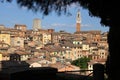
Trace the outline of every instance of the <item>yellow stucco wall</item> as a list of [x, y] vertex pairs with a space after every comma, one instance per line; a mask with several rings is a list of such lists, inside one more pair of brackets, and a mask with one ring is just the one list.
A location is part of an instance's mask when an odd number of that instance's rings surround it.
[[2, 61], [2, 54], [0, 52], [0, 61]]
[[0, 34], [0, 41], [4, 41], [2, 42], [6, 43], [10, 45], [10, 34]]

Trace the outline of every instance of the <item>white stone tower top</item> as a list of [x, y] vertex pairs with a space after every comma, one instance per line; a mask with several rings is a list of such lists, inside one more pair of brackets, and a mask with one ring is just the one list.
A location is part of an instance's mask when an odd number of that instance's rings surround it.
[[81, 23], [81, 17], [80, 10], [78, 10], [76, 18], [76, 23]]
[[33, 21], [33, 30], [35, 30], [35, 31], [42, 28], [41, 25], [41, 20], [37, 18], [36, 17]]

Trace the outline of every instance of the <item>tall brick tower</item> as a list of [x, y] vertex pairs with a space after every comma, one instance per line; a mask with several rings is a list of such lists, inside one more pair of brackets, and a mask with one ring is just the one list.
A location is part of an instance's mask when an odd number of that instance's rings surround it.
[[81, 23], [81, 19], [80, 10], [78, 10], [76, 18], [76, 32], [79, 33], [80, 31]]

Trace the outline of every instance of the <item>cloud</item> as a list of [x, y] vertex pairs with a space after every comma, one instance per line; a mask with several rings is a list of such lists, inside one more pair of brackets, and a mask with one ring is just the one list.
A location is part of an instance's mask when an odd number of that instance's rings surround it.
[[21, 10], [28, 10], [27, 7], [23, 7], [25, 6], [19, 8], [23, 9]]
[[[62, 28], [60, 29], [65, 28], [76, 28], [76, 24], [71, 24], [59, 23], [55, 23], [48, 25], [44, 25], [43, 28]], [[90, 24], [82, 24], [81, 27], [85, 28], [89, 28], [94, 27]]]
[[82, 24], [81, 27], [94, 27], [90, 24]]
[[79, 4], [77, 3], [72, 3], [70, 6], [70, 8], [78, 8], [79, 6]]
[[[53, 27], [75, 27], [77, 25], [75, 24], [65, 24], [55, 23], [50, 25]], [[90, 24], [82, 24], [81, 27], [94, 27]]]
[[50, 25], [52, 26], [50, 27], [75, 27], [75, 24], [66, 24], [55, 23]]

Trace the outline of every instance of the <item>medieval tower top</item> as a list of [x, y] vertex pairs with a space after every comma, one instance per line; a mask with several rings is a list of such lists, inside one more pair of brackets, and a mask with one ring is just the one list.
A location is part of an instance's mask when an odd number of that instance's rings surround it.
[[33, 30], [35, 31], [39, 29], [41, 29], [41, 20], [37, 18], [33, 20]]

